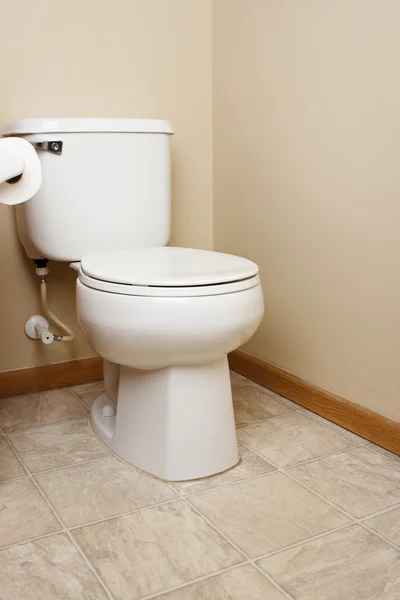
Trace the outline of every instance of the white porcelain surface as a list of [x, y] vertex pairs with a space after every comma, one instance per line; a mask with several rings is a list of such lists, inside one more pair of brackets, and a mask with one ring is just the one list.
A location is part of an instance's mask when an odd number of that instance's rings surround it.
[[5, 127], [1, 134], [6, 135], [37, 134], [62, 132], [79, 133], [88, 132], [113, 133], [117, 132], [124, 133], [157, 133], [174, 134], [171, 125], [166, 121], [158, 119], [94, 118], [61, 118], [50, 117], [46, 118], [35, 118], [21, 119]]
[[79, 319], [83, 330], [94, 349], [104, 358], [115, 363], [139, 369], [156, 369], [168, 366], [201, 364], [218, 360], [247, 341], [256, 330], [263, 316], [263, 298], [261, 285], [233, 294], [224, 294], [213, 296], [174, 298], [140, 297], [109, 293], [90, 289], [77, 280], [77, 307]]
[[260, 277], [258, 275], [229, 283], [225, 283], [210, 285], [194, 285], [196, 286], [183, 285], [179, 287], [175, 286], [147, 285], [135, 285], [119, 283], [115, 283], [87, 276], [82, 270], [79, 262], [70, 263], [70, 267], [79, 272], [79, 280], [85, 286], [93, 289], [110, 293], [134, 296], [157, 297], [163, 298], [168, 297], [178, 298], [222, 295], [235, 293], [255, 287], [260, 284]]
[[64, 261], [79, 261], [85, 253], [139, 247], [165, 246], [170, 236], [170, 190], [171, 186], [170, 165], [170, 133], [82, 132], [66, 132], [61, 124], [59, 130], [51, 128], [49, 132], [27, 134], [22, 137], [29, 141], [42, 140], [63, 142], [62, 155], [56, 156], [50, 152], [40, 152], [43, 181], [39, 192], [30, 200], [17, 208], [17, 220], [19, 235], [29, 257], [36, 258], [43, 256], [53, 260]]
[[95, 401], [91, 410], [91, 421], [93, 429], [99, 436], [116, 454], [140, 469], [163, 479], [175, 481], [193, 479], [213, 475], [235, 466], [239, 460], [227, 357], [213, 363], [183, 367], [175, 366], [153, 371], [121, 368], [117, 409], [116, 417], [103, 416], [103, 407], [108, 401], [105, 395]]
[[255, 263], [244, 258], [228, 254], [197, 249], [177, 247], [159, 247], [157, 248], [137, 248], [126, 250], [117, 250], [86, 255], [82, 258], [81, 265], [82, 272], [90, 277], [106, 281], [131, 285], [173, 287], [211, 285], [223, 283], [229, 283], [255, 276], [258, 272], [258, 268]]
[[[39, 193], [16, 211], [19, 236], [29, 257], [72, 262], [76, 270], [81, 260], [80, 278], [77, 282], [77, 308], [80, 324], [91, 345], [105, 361], [105, 392], [94, 401], [91, 410], [91, 423], [94, 431], [112, 450], [131, 464], [160, 478], [177, 481], [210, 476], [235, 466], [239, 460], [227, 358], [227, 354], [247, 342], [256, 330], [263, 316], [263, 297], [257, 265], [244, 258], [194, 249], [167, 248], [171, 227], [170, 125], [164, 121], [61, 119], [21, 120], [10, 129], [28, 141], [60, 141], [63, 153], [39, 152], [44, 179]], [[116, 284], [123, 289], [96, 289], [100, 282], [109, 285]], [[151, 296], [153, 289], [170, 290], [166, 295]], [[133, 295], [139, 286], [143, 288], [139, 295]]]
[[237, 446], [227, 354], [249, 339], [258, 326], [263, 314], [263, 299], [260, 285], [239, 293], [187, 298], [162, 298], [129, 296], [98, 291], [87, 287], [77, 281], [77, 307], [82, 328], [94, 348], [107, 361], [121, 365], [119, 383], [116, 416], [104, 416], [109, 399], [105, 394], [95, 401], [91, 411], [91, 423], [95, 432], [113, 451], [133, 465], [160, 478], [175, 481], [193, 479], [213, 475], [235, 466], [239, 459]]

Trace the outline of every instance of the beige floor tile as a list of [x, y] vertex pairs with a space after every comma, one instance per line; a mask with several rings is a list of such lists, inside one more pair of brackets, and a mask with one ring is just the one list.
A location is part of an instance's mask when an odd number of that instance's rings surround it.
[[385, 513], [366, 520], [365, 524], [372, 529], [400, 548], [400, 506]]
[[238, 439], [270, 461], [280, 467], [284, 467], [348, 448], [354, 445], [350, 440], [323, 426], [311, 419], [297, 412], [289, 414], [238, 429]]
[[177, 502], [117, 518], [74, 530], [74, 536], [113, 594], [119, 600], [136, 600], [148, 594], [155, 593], [238, 563], [243, 560], [240, 554], [199, 516], [182, 501]]
[[95, 399], [105, 392], [105, 387], [103, 381], [96, 382], [74, 386], [73, 385], [70, 389], [90, 408], [93, 403]]
[[364, 447], [353, 448], [353, 449], [290, 469], [291, 474], [309, 487], [319, 493], [356, 518], [362, 518], [395, 505], [400, 502], [400, 465]]
[[268, 390], [269, 395], [270, 394], [282, 403], [291, 408], [295, 411], [299, 411], [299, 405], [292, 401], [282, 396], [281, 396], [270, 390]]
[[292, 409], [275, 398], [270, 395], [267, 390], [261, 391], [250, 385], [242, 385], [244, 386], [234, 387], [232, 392], [236, 423], [238, 426], [258, 421], [279, 415], [290, 413]]
[[386, 457], [400, 464], [400, 456], [389, 451], [383, 448], [372, 443], [367, 443], [367, 447], [372, 449]]
[[235, 568], [225, 573], [187, 586], [163, 595], [159, 600], [285, 600], [285, 596], [277, 589], [252, 566], [246, 565], [244, 566]]
[[299, 410], [304, 414], [329, 427], [338, 433], [345, 436], [353, 441], [357, 444], [368, 444], [368, 440], [351, 432], [344, 428], [303, 407], [299, 406]]
[[298, 408], [297, 404], [285, 398], [267, 387], [257, 383], [251, 380], [247, 380], [247, 383], [252, 386], [256, 389], [260, 391], [265, 392], [272, 397], [284, 403], [286, 403], [294, 408]]
[[278, 394], [266, 386], [251, 380], [252, 379], [248, 379], [247, 382], [248, 384], [253, 386], [256, 390], [260, 390], [262, 392], [267, 392], [269, 395], [278, 400], [289, 402], [289, 403], [294, 405], [297, 406], [297, 404], [296, 404], [290, 400], [288, 400], [279, 394]]
[[20, 477], [26, 475], [26, 472], [10, 447], [6, 447], [0, 448], [0, 482], [8, 480], [13, 478]]
[[35, 486], [29, 478], [24, 478], [0, 483], [0, 547], [2, 547], [60, 530], [61, 528], [53, 513]]
[[106, 599], [107, 595], [70, 540], [63, 533], [9, 548], [1, 551], [0, 556], [1, 588], [0, 597], [6, 600], [54, 600], [58, 599], [67, 600], [99, 600]]
[[0, 435], [0, 449], [6, 448], [10, 446], [8, 444], [5, 437], [1, 434]]
[[173, 484], [173, 487], [185, 496], [233, 483], [259, 475], [266, 474], [276, 469], [242, 445], [238, 445], [241, 458], [241, 462], [235, 467], [223, 473], [214, 476], [201, 479]]
[[268, 573], [296, 600], [400, 600], [400, 553], [376, 536], [356, 525], [284, 551], [260, 561], [260, 566]]
[[34, 476], [67, 527], [71, 527], [102, 519], [176, 498], [176, 495], [166, 483], [144, 474], [134, 469], [114, 456], [93, 462], [46, 473]]
[[0, 404], [0, 427], [6, 432], [23, 430], [28, 428], [52, 424], [58, 422], [85, 417], [87, 411], [68, 389], [64, 388], [44, 392], [31, 394], [9, 398], [2, 400]]
[[9, 437], [16, 450], [32, 473], [80, 463], [86, 461], [106, 456], [110, 454], [109, 450], [98, 440], [88, 425], [87, 419], [79, 421], [67, 422], [46, 427], [32, 429], [10, 435]]
[[239, 374], [232, 371], [230, 371], [231, 384], [232, 388], [237, 387], [248, 384], [249, 380], [243, 376]]
[[253, 558], [298, 542], [351, 522], [348, 518], [282, 473], [273, 473], [270, 475], [191, 497], [190, 502], [230, 539], [249, 556]]

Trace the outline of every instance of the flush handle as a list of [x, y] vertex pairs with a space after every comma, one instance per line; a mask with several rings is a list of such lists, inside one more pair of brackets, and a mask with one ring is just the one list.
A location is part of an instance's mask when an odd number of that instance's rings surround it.
[[47, 141], [31, 141], [31, 144], [36, 148], [55, 154], [60, 155], [62, 154], [63, 142], [59, 140], [49, 141], [45, 140]]

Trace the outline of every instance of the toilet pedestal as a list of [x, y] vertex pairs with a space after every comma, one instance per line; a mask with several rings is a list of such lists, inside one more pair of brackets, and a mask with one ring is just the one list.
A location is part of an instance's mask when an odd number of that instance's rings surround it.
[[117, 411], [116, 416], [104, 416], [103, 406], [110, 403], [105, 393], [93, 403], [90, 417], [93, 430], [116, 454], [139, 469], [166, 480], [174, 481], [194, 479], [213, 475], [233, 467], [239, 460], [227, 356], [218, 361], [190, 366], [172, 366], [154, 370], [141, 370], [120, 366], [120, 372]]

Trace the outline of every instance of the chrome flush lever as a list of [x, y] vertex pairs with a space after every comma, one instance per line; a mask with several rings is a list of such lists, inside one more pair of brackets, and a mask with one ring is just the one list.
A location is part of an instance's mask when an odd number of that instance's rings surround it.
[[61, 141], [31, 141], [30, 143], [36, 148], [55, 154], [61, 155], [62, 153], [63, 142]]

